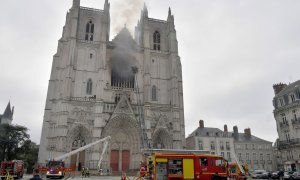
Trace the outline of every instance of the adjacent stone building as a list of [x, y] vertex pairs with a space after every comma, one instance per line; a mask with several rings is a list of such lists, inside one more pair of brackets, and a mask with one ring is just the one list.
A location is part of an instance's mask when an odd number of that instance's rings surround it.
[[228, 132], [227, 125], [224, 125], [224, 131], [217, 128], [209, 127], [204, 127], [204, 121], [200, 120], [198, 128], [187, 137], [186, 142], [188, 149], [203, 150], [209, 151], [213, 154], [217, 154], [222, 155], [231, 162], [235, 162], [237, 160], [242, 164], [247, 163], [249, 170], [264, 169], [270, 171], [276, 170], [274, 159], [273, 156], [272, 142], [266, 141], [255, 136], [251, 135], [251, 131], [250, 128], [245, 129], [244, 133], [239, 133], [236, 125], [233, 132]]
[[234, 143], [233, 139], [229, 133], [228, 132], [227, 125], [224, 125], [224, 131], [221, 130], [217, 128], [211, 127], [205, 127], [204, 125], [204, 121], [200, 119], [199, 123], [199, 127], [190, 134], [186, 139], [186, 143], [187, 149], [196, 150], [202, 150], [210, 152], [212, 154], [218, 154], [224, 156], [227, 160], [231, 161], [233, 153], [234, 154], [235, 154], [234, 147]]
[[288, 85], [281, 83], [273, 85], [275, 95], [273, 99], [274, 111], [273, 111], [276, 123], [279, 140], [277, 142], [277, 148], [280, 153], [283, 167], [288, 171], [291, 170], [300, 172], [300, 80], [292, 83]]
[[0, 114], [0, 124], [11, 124], [13, 119], [14, 107], [11, 108], [10, 102], [9, 101], [5, 109], [3, 114]]
[[244, 129], [244, 133], [239, 133], [238, 131], [238, 127], [234, 125], [233, 129], [233, 133], [232, 131], [231, 134], [232, 138], [233, 136], [235, 149], [236, 157], [241, 163], [247, 163], [249, 168], [249, 170], [253, 170], [262, 169], [269, 171], [273, 171], [276, 170], [276, 162], [274, 161], [274, 157], [273, 153], [272, 142], [267, 141], [257, 137], [251, 134], [251, 129], [249, 128]]
[[[39, 153], [38, 163], [45, 163], [48, 159], [56, 157], [107, 136], [111, 136], [108, 151], [104, 158], [102, 168], [112, 169], [114, 171], [126, 171], [139, 168], [142, 148], [150, 148], [181, 149], [185, 146], [185, 133], [181, 64], [178, 49], [174, 19], [170, 9], [166, 20], [155, 19], [148, 17], [148, 11], [146, 7], [142, 10], [140, 19], [135, 29], [134, 39], [125, 27], [110, 41], [110, 5], [108, 0], [105, 1], [104, 10], [85, 7], [80, 6], [80, 0], [73, 0], [73, 5], [67, 14], [62, 36], [59, 41], [57, 51], [53, 58], [52, 69], [48, 89]], [[103, 146], [99, 145], [65, 159], [67, 165], [78, 165], [96, 168]]]

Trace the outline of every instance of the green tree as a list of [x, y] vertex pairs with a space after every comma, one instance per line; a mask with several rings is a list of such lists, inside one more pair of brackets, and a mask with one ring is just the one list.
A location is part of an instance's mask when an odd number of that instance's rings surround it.
[[38, 154], [39, 146], [35, 143], [30, 140], [26, 140], [19, 150], [18, 155], [19, 156], [18, 159], [22, 159], [25, 163], [25, 168], [27, 169], [27, 173], [32, 173], [34, 166], [38, 159]]
[[1, 161], [5, 160], [9, 160], [18, 159], [20, 156], [21, 151], [21, 147], [25, 144], [25, 142], [29, 140], [29, 134], [27, 134], [28, 129], [27, 128], [23, 126], [6, 124], [1, 124], [0, 127], [0, 159]]

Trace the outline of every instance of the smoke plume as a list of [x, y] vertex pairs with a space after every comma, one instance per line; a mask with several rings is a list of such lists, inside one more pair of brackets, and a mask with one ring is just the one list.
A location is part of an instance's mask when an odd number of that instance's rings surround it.
[[112, 34], [113, 36], [117, 34], [124, 26], [126, 23], [126, 25], [129, 30], [131, 34], [133, 34], [134, 28], [134, 27], [137, 23], [138, 19], [139, 19], [141, 10], [142, 10], [144, 1], [142, 0], [111, 0], [111, 16]]

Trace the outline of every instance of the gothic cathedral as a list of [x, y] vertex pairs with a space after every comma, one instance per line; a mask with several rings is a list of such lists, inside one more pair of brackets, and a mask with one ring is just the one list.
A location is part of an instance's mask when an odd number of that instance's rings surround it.
[[[67, 14], [62, 36], [58, 43], [57, 53], [53, 57], [52, 69], [49, 84], [44, 115], [39, 154], [39, 163], [44, 163], [48, 160], [57, 157], [107, 136], [111, 136], [107, 152], [103, 160], [102, 168], [114, 171], [126, 171], [138, 169], [142, 158], [140, 149], [181, 149], [185, 147], [185, 134], [181, 62], [178, 53], [178, 49], [174, 19], [170, 9], [166, 21], [148, 17], [148, 11], [146, 7], [141, 11], [141, 17], [135, 29], [134, 39], [126, 27], [125, 27], [110, 41], [110, 5], [108, 0], [105, 1], [104, 10], [89, 8], [80, 6], [80, 0], [73, 0], [73, 5]], [[71, 166], [75, 164], [95, 169], [99, 160], [102, 146], [100, 144], [65, 159], [65, 164]]]

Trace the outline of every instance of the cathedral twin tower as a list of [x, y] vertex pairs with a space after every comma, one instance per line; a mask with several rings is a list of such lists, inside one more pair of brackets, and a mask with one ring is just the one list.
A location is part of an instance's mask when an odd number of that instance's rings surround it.
[[[139, 168], [140, 162], [142, 160], [141, 149], [153, 148], [160, 149], [182, 149], [185, 145], [185, 132], [181, 64], [178, 50], [174, 18], [169, 9], [167, 21], [149, 18], [146, 6], [142, 11], [140, 19], [135, 29], [134, 40], [125, 26], [110, 42], [110, 5], [107, 0], [105, 2], [103, 10], [84, 7], [80, 7], [80, 0], [73, 0], [73, 5], [67, 14], [62, 36], [58, 43], [57, 53], [53, 57], [52, 69], [49, 83], [39, 152], [39, 163], [44, 163], [48, 160], [62, 155], [78, 148], [107, 136], [111, 136], [107, 154], [104, 158], [102, 168], [117, 171], [126, 171]], [[102, 146], [98, 145], [65, 159], [66, 164], [70, 166], [79, 165], [95, 169], [99, 160]]]

